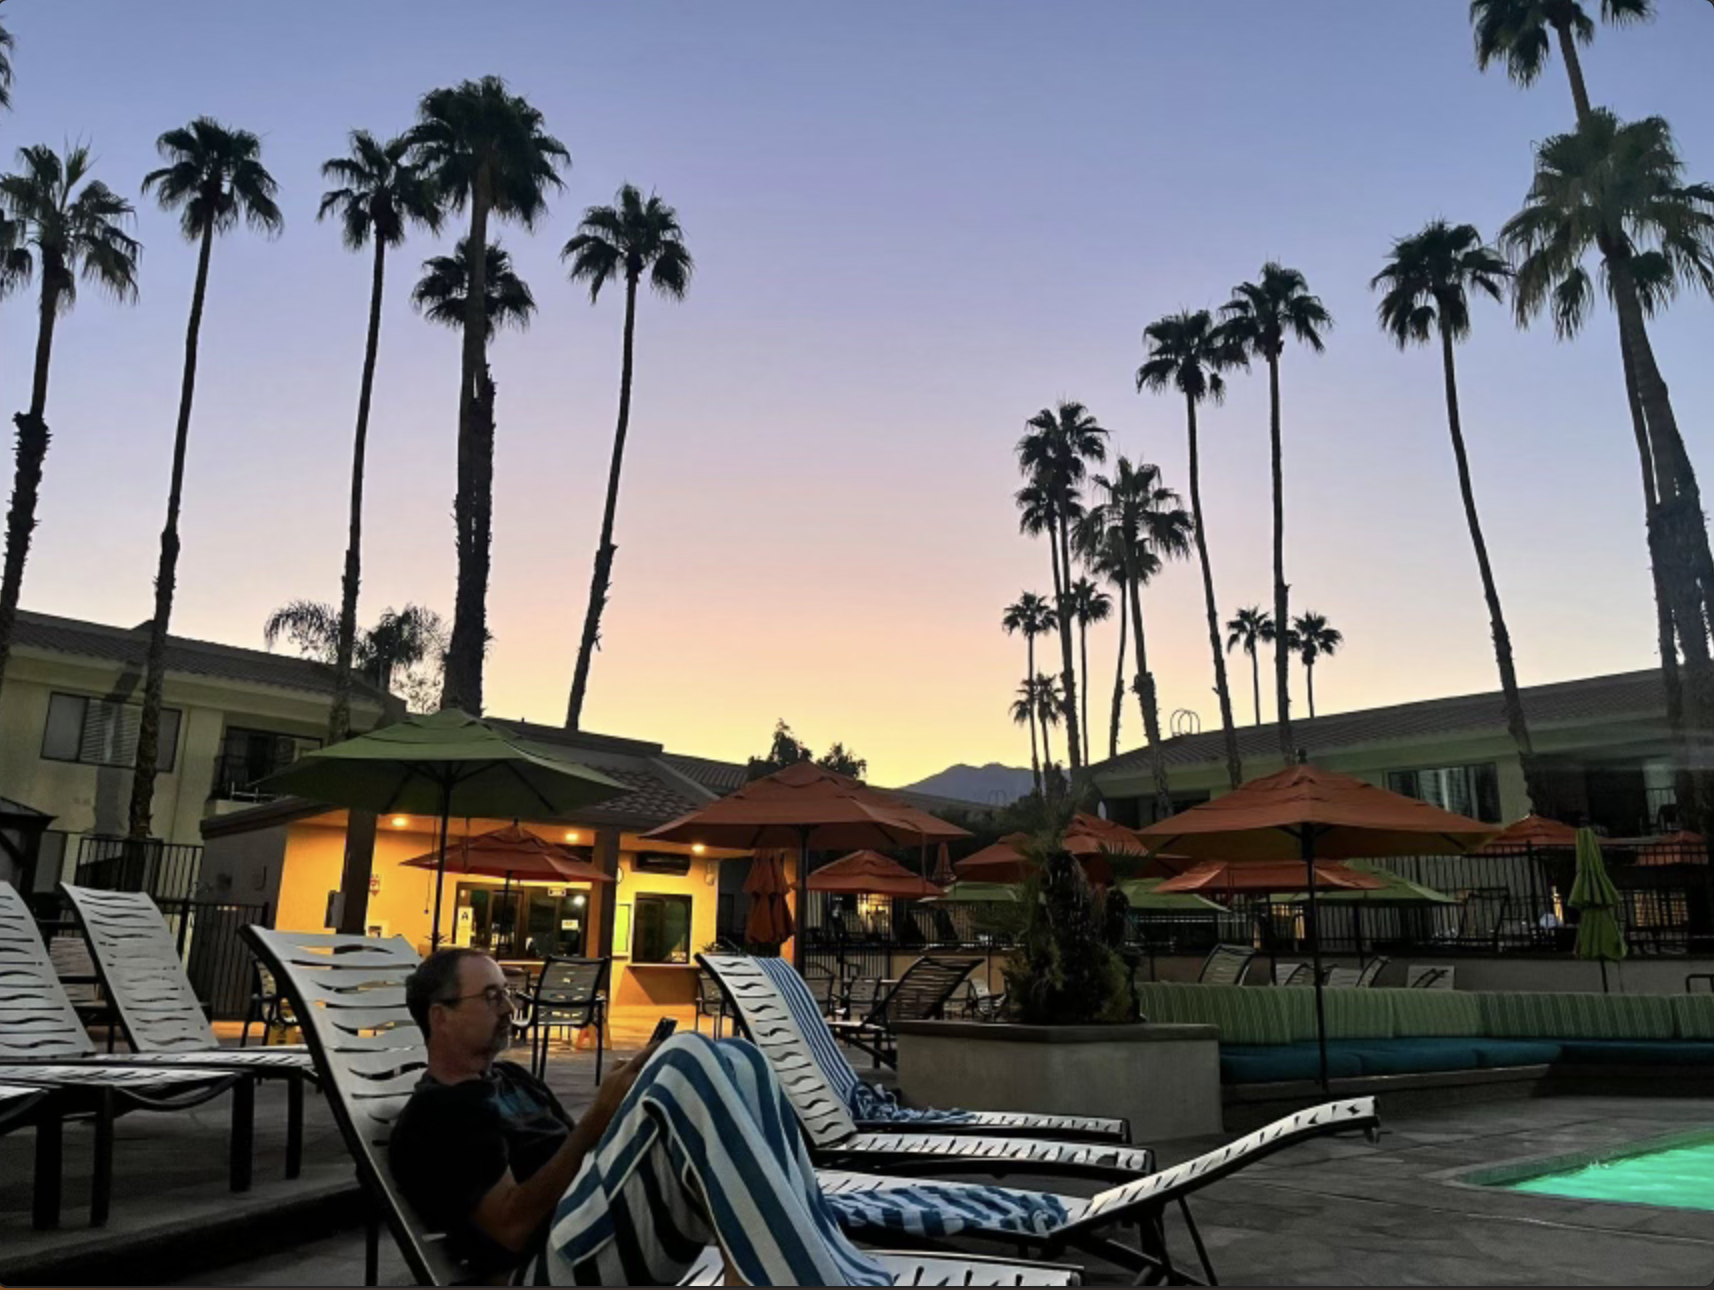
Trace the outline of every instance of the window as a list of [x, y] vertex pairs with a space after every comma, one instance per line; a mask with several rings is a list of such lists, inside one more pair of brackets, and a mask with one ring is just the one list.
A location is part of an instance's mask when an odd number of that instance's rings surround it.
[[634, 898], [633, 964], [689, 964], [691, 957], [692, 897], [644, 894]]
[[320, 739], [233, 726], [229, 726], [225, 732], [211, 796], [219, 800], [263, 800], [264, 796], [255, 787], [259, 781], [291, 765], [305, 752], [320, 747]]
[[[41, 754], [44, 759], [125, 768], [135, 765], [142, 706], [84, 696], [51, 694]], [[161, 709], [158, 748], [158, 770], [165, 774], [174, 771], [181, 715], [177, 709]]]
[[1431, 804], [1452, 812], [1488, 822], [1500, 822], [1502, 817], [1497, 768], [1494, 763], [1388, 773], [1388, 787], [1393, 791]]

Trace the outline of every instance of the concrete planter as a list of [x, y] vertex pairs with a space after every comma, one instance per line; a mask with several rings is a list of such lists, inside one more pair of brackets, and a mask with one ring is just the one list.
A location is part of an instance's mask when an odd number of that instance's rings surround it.
[[1131, 1123], [1133, 1141], [1150, 1144], [1169, 1139], [1218, 1134], [1223, 1131], [1218, 1029], [1197, 1025], [1035, 1026], [951, 1021], [898, 1023], [900, 1090], [908, 1104], [989, 1111], [1018, 1111], [1125, 1118]]

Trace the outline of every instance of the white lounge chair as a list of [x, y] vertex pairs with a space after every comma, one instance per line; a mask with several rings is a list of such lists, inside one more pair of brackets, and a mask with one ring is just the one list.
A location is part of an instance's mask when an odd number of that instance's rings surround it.
[[[1108, 1259], [1149, 1282], [1193, 1283], [1173, 1261], [1166, 1238], [1165, 1220], [1168, 1209], [1179, 1206], [1209, 1284], [1218, 1284], [1207, 1251], [1190, 1215], [1187, 1201], [1192, 1194], [1282, 1150], [1330, 1134], [1357, 1131], [1375, 1135], [1380, 1127], [1373, 1098], [1315, 1106], [1214, 1151], [1143, 1179], [1106, 1190], [1090, 1198], [1051, 1195], [969, 1183], [945, 1183], [823, 1171], [820, 1180], [849, 1234], [864, 1240], [905, 1238], [932, 1244], [946, 1238], [984, 1238], [1052, 1260], [1074, 1249]], [[1122, 1242], [1133, 1227], [1141, 1239], [1135, 1248]], [[894, 1202], [867, 1208], [869, 1199]]]
[[[444, 1243], [408, 1206], [391, 1176], [386, 1151], [392, 1128], [427, 1064], [421, 1034], [404, 1006], [404, 982], [421, 961], [406, 941], [268, 930], [252, 926], [240, 933], [271, 971], [291, 1002], [322, 1076], [333, 1112], [366, 1190], [393, 1234], [417, 1284], [435, 1286], [457, 1285], [463, 1273]], [[902, 1285], [1077, 1285], [1081, 1280], [1073, 1270], [959, 1257], [883, 1255]], [[724, 1260], [711, 1249], [684, 1285], [721, 1285], [724, 1280]], [[378, 1283], [379, 1222], [370, 1222], [365, 1285]]]
[[[750, 1039], [768, 1056], [797, 1113], [818, 1163], [829, 1167], [941, 1173], [954, 1164], [992, 1174], [1010, 1171], [1115, 1179], [1142, 1177], [1154, 1169], [1150, 1150], [1125, 1144], [1129, 1127], [1121, 1120], [1005, 1112], [924, 1111], [895, 1108], [857, 1078], [798, 975], [783, 960], [729, 956], [701, 956], [699, 962], [723, 987]], [[892, 1118], [860, 1120], [855, 1110], [865, 1106], [888, 1113]], [[1038, 1136], [1051, 1133], [1065, 1135], [1049, 1141]]]

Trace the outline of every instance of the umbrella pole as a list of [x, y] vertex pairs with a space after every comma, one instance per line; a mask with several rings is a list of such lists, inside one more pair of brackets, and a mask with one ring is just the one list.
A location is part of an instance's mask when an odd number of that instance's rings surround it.
[[[504, 918], [510, 912], [510, 885], [512, 878], [512, 871], [507, 871], [503, 886], [502, 900], [499, 912], [500, 917]], [[515, 920], [511, 920], [507, 927], [507, 947], [516, 957], [516, 949], [512, 942], [514, 938]], [[498, 950], [498, 935], [491, 934], [491, 941]], [[499, 929], [496, 920], [496, 924], [493, 930], [497, 933]]]
[[431, 936], [431, 951], [439, 949], [441, 942], [441, 929], [442, 907], [450, 811], [450, 783], [444, 783], [439, 828], [439, 852], [435, 883], [434, 918]]
[[1330, 1092], [1327, 1032], [1321, 944], [1314, 841], [1310, 826], [1306, 825], [1301, 836], [1303, 857], [1308, 870], [1309, 926], [1314, 975], [1320, 1082], [1323, 1093]]
[[[807, 936], [803, 923], [807, 916], [808, 891], [807, 882], [809, 859], [808, 828], [800, 829], [800, 858], [797, 882], [798, 899], [797, 918], [793, 939], [793, 966], [801, 976], [804, 972]], [[789, 898], [791, 884], [787, 883], [787, 894]]]

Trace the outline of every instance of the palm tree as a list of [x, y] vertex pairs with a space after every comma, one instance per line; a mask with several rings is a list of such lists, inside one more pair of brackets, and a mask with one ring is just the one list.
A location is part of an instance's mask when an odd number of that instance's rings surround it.
[[[467, 238], [459, 240], [453, 255], [431, 257], [423, 262], [423, 274], [411, 292], [411, 303], [430, 321], [458, 330], [464, 326], [472, 269]], [[479, 275], [485, 292], [483, 342], [490, 345], [499, 331], [508, 328], [527, 330], [537, 308], [531, 289], [515, 272], [509, 253], [498, 243], [491, 243], [486, 249]]]
[[1071, 566], [1070, 533], [1081, 513], [1080, 489], [1086, 477], [1089, 462], [1104, 462], [1107, 432], [1081, 402], [1061, 401], [1055, 408], [1044, 408], [1026, 422], [1026, 433], [1017, 446], [1018, 465], [1046, 504], [1046, 516], [1050, 524], [1049, 541], [1054, 564], [1057, 616], [1062, 648], [1062, 697], [1070, 746], [1069, 763], [1073, 780], [1082, 770], [1076, 670], [1072, 645]]
[[[398, 674], [430, 660], [444, 649], [445, 627], [438, 613], [409, 603], [401, 612], [388, 607], [374, 627], [354, 634], [353, 667], [378, 689], [389, 693]], [[274, 611], [264, 625], [264, 640], [271, 650], [283, 637], [303, 655], [335, 667], [340, 655], [344, 625], [343, 611], [322, 602], [294, 601]]]
[[[1662, 640], [1670, 709], [1681, 717], [1689, 767], [1706, 765], [1698, 752], [1714, 719], [1714, 660], [1710, 657], [1707, 620], [1714, 575], [1700, 490], [1649, 335], [1646, 319], [1684, 283], [1714, 291], [1714, 185], [1686, 183], [1670, 128], [1661, 117], [1626, 124], [1604, 109], [1595, 111], [1575, 133], [1552, 137], [1539, 147], [1536, 174], [1525, 209], [1506, 225], [1502, 237], [1517, 266], [1514, 302], [1520, 325], [1548, 311], [1561, 338], [1574, 337], [1586, 322], [1597, 292], [1586, 262], [1592, 251], [1599, 257], [1598, 275], [1618, 317], [1621, 351], [1650, 520], [1650, 544], [1663, 625], [1669, 617], [1678, 641]], [[1695, 776], [1698, 818], [1714, 812], [1714, 787], [1705, 773]], [[1682, 694], [1672, 692], [1679, 648], [1684, 653]]]
[[1438, 339], [1441, 351], [1448, 420], [1464, 508], [1488, 610], [1510, 733], [1517, 748], [1533, 809], [1547, 809], [1548, 798], [1536, 759], [1518, 684], [1511, 641], [1478, 512], [1463, 432], [1456, 371], [1456, 345], [1471, 334], [1470, 290], [1502, 302], [1512, 269], [1496, 249], [1485, 245], [1477, 228], [1436, 219], [1415, 235], [1397, 240], [1386, 267], [1373, 279], [1372, 287], [1383, 292], [1379, 306], [1380, 327], [1403, 349]]
[[[1222, 312], [1227, 337], [1242, 354], [1266, 361], [1269, 373], [1273, 508], [1274, 622], [1287, 622], [1289, 589], [1285, 577], [1285, 536], [1280, 363], [1288, 338], [1294, 338], [1318, 354], [1325, 349], [1322, 333], [1332, 327], [1333, 319], [1320, 298], [1309, 293], [1306, 278], [1300, 271], [1271, 262], [1264, 265], [1258, 281], [1239, 284]], [[1296, 751], [1291, 731], [1289, 654], [1282, 639], [1274, 641], [1279, 740], [1282, 757], [1290, 765]]]
[[1259, 648], [1263, 642], [1276, 642], [1273, 616], [1259, 606], [1241, 608], [1226, 625], [1228, 634], [1226, 647], [1229, 653], [1241, 647], [1252, 661], [1256, 727], [1262, 724]]
[[[415, 159], [450, 208], [471, 213], [467, 244], [488, 247], [490, 218], [515, 220], [528, 230], [546, 212], [548, 190], [563, 187], [560, 171], [570, 161], [566, 147], [545, 131], [543, 115], [496, 76], [428, 92], [419, 106], [419, 122], [410, 133]], [[486, 375], [485, 346], [492, 329], [483, 309], [490, 296], [485, 283], [485, 258], [471, 264], [472, 279], [464, 297], [459, 401], [458, 476], [455, 505], [458, 576], [451, 644], [446, 669], [444, 705], [480, 714], [483, 704], [483, 667], [487, 644], [486, 597], [490, 559], [492, 496], [492, 386]]]
[[437, 193], [409, 157], [413, 142], [407, 135], [382, 143], [367, 131], [352, 131], [349, 154], [324, 162], [321, 175], [335, 186], [323, 194], [317, 218], [338, 217], [345, 246], [356, 253], [373, 242], [373, 261], [368, 326], [359, 393], [350, 490], [349, 527], [336, 654], [335, 698], [330, 720], [330, 740], [337, 743], [349, 734], [352, 664], [361, 573], [361, 535], [366, 446], [380, 336], [387, 250], [403, 245], [409, 225], [415, 223], [437, 233], [442, 217]]
[[209, 117], [199, 117], [186, 126], [163, 133], [156, 145], [166, 165], [145, 176], [142, 191], [155, 194], [162, 209], [179, 212], [182, 235], [200, 248], [187, 330], [166, 520], [162, 533], [129, 817], [129, 836], [140, 841], [149, 838], [158, 756], [160, 713], [165, 675], [165, 649], [172, 608], [180, 543], [178, 531], [184, 471], [197, 370], [198, 347], [214, 238], [243, 222], [267, 236], [277, 236], [285, 223], [276, 201], [278, 184], [261, 162], [261, 140], [251, 132], [227, 127]]
[[1314, 669], [1319, 658], [1334, 656], [1345, 642], [1342, 633], [1330, 627], [1325, 616], [1311, 612], [1294, 619], [1291, 630], [1286, 635], [1288, 641], [1299, 655], [1306, 669], [1309, 713], [1311, 719], [1315, 719]]
[[1078, 625], [1079, 651], [1079, 665], [1082, 679], [1080, 716], [1084, 764], [1090, 764], [1088, 703], [1090, 689], [1088, 664], [1087, 631], [1090, 624], [1104, 622], [1110, 618], [1113, 610], [1113, 601], [1105, 591], [1086, 577], [1081, 577], [1071, 585], [1070, 603]]
[[1038, 746], [1037, 697], [1034, 682], [1030, 676], [1020, 685], [1010, 711], [1015, 724], [1029, 726], [1031, 736], [1032, 756], [1032, 769], [1036, 794], [1045, 792]]
[[1033, 681], [1034, 699], [1037, 718], [1040, 723], [1043, 743], [1044, 781], [1050, 776], [1054, 766], [1049, 735], [1050, 727], [1059, 724], [1062, 717], [1071, 715], [1072, 710], [1066, 707], [1060, 682], [1050, 675], [1038, 674]]
[[[1057, 630], [1057, 615], [1052, 605], [1043, 597], [1036, 593], [1026, 591], [1021, 594], [1018, 600], [1005, 609], [1002, 619], [1002, 626], [1007, 635], [1021, 632], [1026, 639], [1027, 659], [1026, 681], [1035, 677], [1035, 638]], [[1032, 719], [1030, 724], [1032, 744], [1032, 763], [1035, 767], [1038, 792], [1042, 789], [1035, 725]]]
[[[17, 435], [14, 489], [8, 514], [4, 570], [0, 577], [0, 682], [9, 660], [24, 571], [36, 518], [37, 502], [50, 435], [45, 417], [54, 335], [58, 320], [75, 306], [79, 277], [126, 303], [136, 300], [140, 244], [124, 229], [134, 218], [133, 206], [100, 181], [89, 178], [92, 161], [87, 146], [70, 147], [63, 157], [44, 145], [20, 150], [21, 171], [0, 178], [0, 202], [8, 213], [11, 235], [9, 286], [24, 286], [39, 268], [38, 330], [29, 410], [14, 417]], [[0, 93], [4, 92], [7, 74], [0, 72]]]
[[15, 38], [4, 25], [0, 23], [0, 110], [10, 110], [12, 106], [12, 92], [14, 76], [11, 55], [15, 45]]
[[1175, 390], [1185, 398], [1188, 428], [1190, 484], [1194, 533], [1203, 576], [1207, 626], [1221, 713], [1229, 781], [1232, 788], [1242, 786], [1243, 773], [1220, 634], [1219, 612], [1207, 542], [1205, 519], [1201, 499], [1197, 408], [1206, 400], [1222, 403], [1225, 393], [1224, 371], [1241, 363], [1243, 358], [1206, 310], [1171, 315], [1147, 326], [1144, 337], [1149, 353], [1136, 376], [1138, 392]]
[[694, 268], [675, 210], [651, 194], [646, 200], [635, 186], [625, 183], [612, 206], [594, 206], [587, 209], [578, 234], [565, 245], [563, 257], [571, 261], [571, 280], [588, 283], [592, 304], [609, 281], [623, 278], [626, 294], [619, 407], [600, 537], [568, 708], [567, 729], [579, 729], [593, 654], [600, 636], [601, 617], [608, 598], [616, 548], [613, 541], [622, 465], [630, 417], [637, 296], [645, 273], [653, 291], [670, 301], [684, 299]]
[[[1118, 591], [1120, 598], [1118, 647], [1116, 653], [1116, 668], [1110, 722], [1109, 759], [1118, 757], [1125, 685], [1124, 678], [1127, 657], [1130, 607], [1126, 555], [1118, 535], [1091, 522], [1091, 516], [1085, 516], [1074, 535], [1074, 540], [1087, 568]], [[1142, 580], [1147, 581], [1159, 569], [1157, 561]]]
[[[1503, 60], [1513, 81], [1526, 87], [1536, 82], [1545, 70], [1556, 42], [1564, 62], [1580, 124], [1593, 112], [1577, 46], [1592, 44], [1598, 27], [1582, 0], [1472, 0], [1471, 7], [1479, 66], [1484, 70]], [[1601, 16], [1614, 25], [1627, 25], [1652, 20], [1655, 0], [1600, 0]]]
[[1141, 590], [1169, 560], [1189, 557], [1192, 523], [1176, 492], [1162, 485], [1159, 467], [1149, 463], [1133, 463], [1122, 455], [1116, 459], [1112, 476], [1097, 476], [1093, 483], [1098, 502], [1081, 528], [1084, 550], [1109, 549], [1116, 553], [1125, 578], [1137, 662], [1134, 684], [1151, 753], [1158, 819], [1171, 813], [1170, 787], [1165, 767], [1156, 686], [1148, 660], [1148, 649], [1141, 604]]

